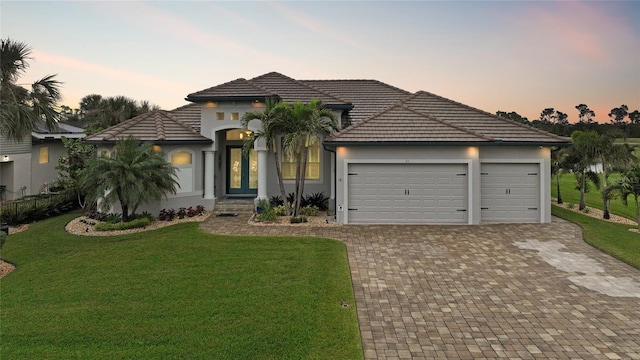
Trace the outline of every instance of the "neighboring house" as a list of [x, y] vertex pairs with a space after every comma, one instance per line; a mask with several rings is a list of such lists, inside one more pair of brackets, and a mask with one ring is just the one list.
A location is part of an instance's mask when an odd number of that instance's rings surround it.
[[49, 186], [58, 179], [58, 173], [55, 168], [60, 157], [67, 154], [61, 139], [62, 135], [69, 138], [83, 138], [85, 135], [82, 128], [77, 127], [64, 123], [59, 123], [54, 131], [49, 131], [43, 123], [38, 125], [32, 133], [30, 138], [26, 138], [20, 141], [10, 140], [0, 136], [0, 184], [2, 191], [0, 200], [13, 200], [23, 196], [37, 194], [48, 191]]
[[[550, 222], [550, 147], [567, 145], [569, 140], [423, 91], [413, 93], [373, 80], [297, 80], [272, 72], [249, 80], [239, 79], [190, 94], [185, 99], [193, 103], [168, 112], [160, 111], [144, 114], [89, 137], [85, 140], [109, 151], [115, 140], [130, 135], [153, 142], [164, 150], [168, 160], [178, 167], [181, 187], [178, 193], [144, 209], [157, 212], [160, 208], [202, 205], [212, 209], [218, 201], [229, 198], [265, 198], [279, 194], [273, 155], [263, 144], [257, 144], [249, 157], [242, 157], [241, 146], [250, 130], [260, 129], [260, 121], [251, 121], [248, 130], [242, 128], [240, 120], [245, 112], [263, 109], [267, 97], [289, 102], [321, 99], [325, 107], [334, 111], [343, 130], [311, 146], [304, 193], [323, 192], [330, 197], [330, 206], [335, 212], [337, 221], [343, 223], [445, 223], [476, 224], [488, 222]], [[282, 157], [282, 165], [287, 191], [293, 191], [295, 160]]]

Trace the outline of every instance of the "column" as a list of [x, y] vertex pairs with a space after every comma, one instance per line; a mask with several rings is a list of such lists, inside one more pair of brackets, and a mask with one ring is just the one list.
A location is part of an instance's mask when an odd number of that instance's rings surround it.
[[215, 159], [215, 151], [207, 150], [205, 153], [205, 164], [204, 195], [204, 199], [215, 199], [214, 188], [214, 181]]
[[263, 199], [268, 200], [267, 187], [267, 150], [266, 143], [264, 139], [258, 139], [254, 144], [254, 148], [257, 152], [258, 158], [258, 191], [257, 198], [258, 200]]

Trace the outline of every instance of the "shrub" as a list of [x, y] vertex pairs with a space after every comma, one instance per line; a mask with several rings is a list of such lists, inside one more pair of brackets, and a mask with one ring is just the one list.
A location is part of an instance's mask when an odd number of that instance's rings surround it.
[[197, 205], [196, 208], [197, 215], [202, 215], [205, 211], [205, 207], [202, 205]]
[[145, 211], [139, 215], [135, 216], [135, 219], [143, 218], [147, 218], [148, 219], [152, 222], [155, 221], [155, 217], [149, 212]]
[[13, 225], [35, 221], [58, 215], [73, 209], [77, 206], [76, 196], [68, 192], [64, 192], [60, 194], [39, 195], [30, 197], [20, 200], [13, 201], [0, 204], [0, 221]]
[[120, 214], [109, 213], [106, 217], [104, 221], [111, 224], [114, 224], [122, 222], [122, 215]]
[[282, 198], [279, 196], [272, 196], [270, 199], [270, 204], [272, 207], [283, 206], [284, 206], [284, 202]]
[[318, 216], [320, 211], [316, 206], [308, 205], [300, 209], [300, 214], [306, 216]]
[[582, 211], [583, 213], [588, 214], [590, 211], [591, 210], [587, 207], [585, 207]]
[[304, 200], [302, 205], [301, 203], [301, 207], [313, 206], [322, 211], [326, 211], [328, 207], [328, 202], [329, 198], [322, 192], [317, 192], [303, 197]]
[[162, 209], [159, 214], [158, 219], [158, 220], [163, 221], [173, 221], [176, 215], [175, 210], [171, 208], [167, 209]]
[[187, 217], [193, 217], [199, 215], [197, 211], [197, 210], [192, 207], [189, 207], [187, 210]]
[[5, 232], [1, 231], [0, 232], [0, 249], [2, 248], [6, 241], [8, 236]]
[[567, 208], [569, 209], [573, 209], [575, 208], [575, 204], [570, 202], [571, 203], [567, 203]]
[[178, 218], [180, 219], [184, 219], [186, 217], [187, 213], [187, 209], [184, 207], [179, 208], [179, 209], [177, 213]]
[[305, 223], [307, 222], [307, 218], [304, 216], [300, 216], [296, 217], [291, 217], [290, 222], [290, 223], [294, 224], [295, 223]]
[[284, 205], [280, 205], [278, 206], [272, 207], [273, 212], [278, 216], [283, 216], [287, 215], [286, 213], [286, 209]]
[[263, 209], [263, 212], [257, 215], [256, 219], [258, 222], [262, 222], [267, 221], [276, 222], [278, 219], [278, 214], [277, 216], [274, 210], [271, 206], [267, 206], [267, 207]]
[[109, 214], [97, 211], [95, 208], [89, 210], [84, 213], [85, 217], [95, 220], [100, 221], [105, 221], [108, 215]]
[[104, 222], [98, 223], [95, 227], [97, 231], [106, 231], [121, 230], [132, 229], [136, 228], [145, 227], [151, 224], [151, 221], [147, 218], [138, 218], [128, 222], [112, 223]]

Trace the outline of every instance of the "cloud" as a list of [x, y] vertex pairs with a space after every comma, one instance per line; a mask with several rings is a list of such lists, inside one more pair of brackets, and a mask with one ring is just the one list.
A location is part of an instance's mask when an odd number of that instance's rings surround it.
[[[190, 42], [199, 48], [207, 47], [218, 52], [222, 52], [227, 56], [231, 54], [240, 59], [252, 59], [256, 61], [282, 64], [286, 66], [295, 66], [289, 59], [280, 57], [245, 45], [226, 36], [222, 36], [202, 29], [185, 19], [180, 17], [169, 11], [164, 10], [147, 2], [129, 2], [125, 3], [117, 2], [96, 2], [95, 6], [114, 12], [122, 17], [130, 19], [131, 22], [146, 26], [150, 24], [154, 27], [154, 31], [163, 32], [183, 42]], [[139, 14], [145, 14], [142, 19]]]
[[312, 32], [321, 36], [347, 45], [350, 47], [362, 50], [371, 50], [366, 47], [363, 42], [358, 41], [341, 32], [334, 30], [334, 26], [324, 21], [321, 23], [315, 20], [302, 11], [298, 11], [286, 6], [281, 2], [268, 1], [264, 3], [275, 9], [279, 13], [290, 21]]
[[110, 67], [99, 64], [87, 62], [74, 58], [57, 55], [38, 50], [33, 50], [32, 55], [36, 61], [67, 68], [73, 70], [101, 76], [111, 79], [116, 79], [124, 82], [141, 84], [151, 88], [161, 88], [184, 89], [185, 94], [188, 88], [183, 84], [169, 81], [156, 77], [132, 72], [120, 69]]

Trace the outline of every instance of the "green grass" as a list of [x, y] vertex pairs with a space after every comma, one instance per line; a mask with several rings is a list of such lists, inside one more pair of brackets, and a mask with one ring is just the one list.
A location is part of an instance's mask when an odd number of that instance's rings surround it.
[[[561, 194], [564, 203], [574, 203], [577, 209], [580, 197], [580, 191], [575, 189], [577, 184], [574, 174], [569, 173], [562, 176], [560, 180]], [[614, 199], [610, 202], [610, 212], [614, 214], [622, 216], [635, 221], [635, 207], [633, 203], [632, 197], [629, 197], [629, 206], [625, 206], [622, 202], [620, 198]], [[587, 207], [602, 209], [603, 207], [600, 190], [591, 185], [591, 190], [585, 194], [585, 202]], [[556, 179], [553, 175], [551, 183], [551, 191], [552, 197], [557, 198], [557, 192]], [[609, 181], [609, 183], [613, 183], [616, 177], [612, 176]]]
[[[3, 359], [49, 358], [56, 359], [320, 359], [328, 358], [359, 359], [363, 357], [345, 246], [338, 241], [313, 238], [283, 238], [218, 236], [201, 232], [195, 223], [181, 224], [144, 233], [111, 237], [85, 237], [69, 235], [62, 229], [75, 215], [66, 215], [34, 224], [25, 232], [10, 236], [2, 251], [2, 257], [17, 265], [17, 269], [1, 280], [1, 351]], [[341, 306], [342, 300], [352, 305], [347, 308]]]
[[633, 266], [640, 269], [640, 234], [627, 230], [634, 227], [632, 226], [619, 224], [596, 219], [582, 214], [553, 205], [552, 208], [552, 215], [559, 217], [577, 224], [582, 227], [585, 242], [604, 252]]

